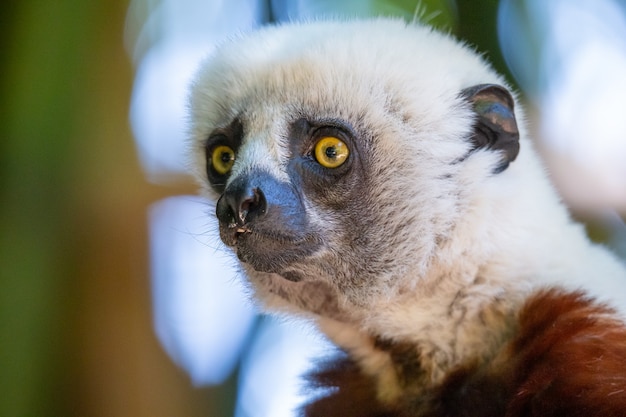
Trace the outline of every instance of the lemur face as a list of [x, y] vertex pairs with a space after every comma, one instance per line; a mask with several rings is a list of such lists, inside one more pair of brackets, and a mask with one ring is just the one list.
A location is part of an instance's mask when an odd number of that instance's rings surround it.
[[[345, 121], [319, 121], [303, 117], [287, 121], [286, 131], [280, 134], [285, 140], [285, 159], [281, 161], [270, 161], [271, 147], [256, 149], [256, 153], [266, 160], [260, 167], [254, 157], [245, 159], [247, 148], [257, 147], [254, 138], [242, 137], [243, 129], [241, 120], [234, 121], [239, 127], [226, 134], [222, 132], [210, 138], [206, 145], [207, 173], [212, 185], [222, 192], [216, 208], [222, 241], [235, 249], [239, 259], [258, 271], [276, 273], [291, 281], [306, 279], [301, 268], [321, 256], [326, 267], [340, 268], [341, 262], [322, 255], [324, 248], [332, 245], [332, 238], [342, 237], [338, 247], [347, 248], [358, 238], [358, 233], [350, 233], [350, 229], [362, 227], [355, 213], [367, 214], [367, 207], [359, 206], [358, 195], [367, 196], [359, 187], [367, 179], [360, 160], [357, 135]], [[230, 169], [236, 164], [248, 165], [244, 168], [238, 165], [240, 173], [229, 179]], [[281, 171], [281, 175], [274, 175], [271, 171]], [[273, 164], [271, 169], [265, 165]]]
[[[320, 314], [336, 314], [345, 305], [365, 307], [376, 297], [387, 296], [414, 284], [426, 272], [437, 248], [453, 238], [455, 227], [467, 212], [473, 191], [484, 179], [503, 171], [517, 156], [518, 144], [512, 98], [491, 72], [482, 73], [485, 64], [449, 39], [419, 27], [409, 28], [397, 21], [374, 25], [381, 33], [359, 31], [359, 24], [330, 23], [275, 28], [228, 43], [204, 64], [194, 86], [191, 102], [197, 171], [215, 199], [221, 240], [235, 252], [261, 299], [279, 299], [294, 307]], [[439, 48], [450, 48], [473, 69], [466, 74], [446, 65], [446, 58], [434, 53]], [[420, 32], [421, 42], [412, 42], [411, 35]], [[389, 41], [398, 43], [397, 49], [389, 48]], [[417, 57], [428, 57], [432, 58], [416, 62]]]

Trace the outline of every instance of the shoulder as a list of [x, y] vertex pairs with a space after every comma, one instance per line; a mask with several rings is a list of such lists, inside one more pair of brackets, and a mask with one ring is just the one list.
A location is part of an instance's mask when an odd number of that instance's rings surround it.
[[493, 360], [484, 363], [476, 362], [458, 367], [438, 386], [423, 390], [418, 399], [408, 392], [395, 404], [384, 404], [377, 400], [374, 380], [361, 372], [351, 358], [340, 354], [335, 361], [324, 362], [310, 379], [311, 386], [322, 390], [322, 394], [304, 408], [304, 415], [308, 417], [341, 415], [346, 416], [385, 417], [424, 416], [434, 417], [455, 416], [480, 417], [495, 416], [519, 417], [526, 416], [546, 417], [553, 416], [626, 416], [626, 325], [617, 318], [612, 310], [579, 292], [567, 292], [555, 289], [546, 289], [532, 295], [518, 314], [518, 329], [511, 340]]

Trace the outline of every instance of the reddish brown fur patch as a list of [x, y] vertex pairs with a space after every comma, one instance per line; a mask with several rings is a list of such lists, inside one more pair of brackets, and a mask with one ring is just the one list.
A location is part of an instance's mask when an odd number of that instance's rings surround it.
[[626, 329], [623, 323], [615, 319], [614, 313], [611, 309], [593, 302], [580, 293], [566, 293], [555, 290], [549, 290], [538, 294], [530, 299], [520, 316], [520, 332], [511, 345], [511, 359], [517, 363], [515, 371], [516, 388], [508, 408], [507, 416], [572, 416], [626, 416]]
[[316, 386], [336, 387], [332, 393], [310, 404], [306, 409], [306, 416], [406, 417], [411, 416], [446, 417], [585, 417], [596, 416], [609, 417], [626, 416], [626, 326], [615, 318], [613, 310], [597, 303], [581, 294], [549, 289], [538, 293], [531, 297], [520, 312], [518, 332], [492, 362], [467, 364], [452, 371], [441, 386], [424, 388], [419, 398], [409, 392], [394, 405], [383, 405], [376, 400], [375, 385], [371, 378], [364, 376], [350, 359], [345, 358], [323, 369], [315, 378]]
[[327, 417], [331, 416], [354, 417], [401, 417], [401, 415], [394, 412], [377, 401], [374, 381], [362, 373], [358, 367], [351, 359], [344, 355], [340, 356], [320, 365], [318, 370], [308, 378], [312, 388], [330, 390], [330, 391], [305, 406], [304, 411], [305, 417]]

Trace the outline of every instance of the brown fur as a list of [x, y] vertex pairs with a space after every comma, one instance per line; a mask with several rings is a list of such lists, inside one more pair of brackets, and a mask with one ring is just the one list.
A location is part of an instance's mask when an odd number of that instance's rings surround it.
[[517, 381], [515, 393], [510, 403], [507, 416], [582, 416], [626, 416], [626, 329], [623, 323], [612, 317], [613, 311], [586, 298], [580, 293], [562, 293], [552, 290], [540, 294], [531, 299], [520, 316], [521, 332], [511, 345], [512, 355], [518, 362], [515, 375]]
[[397, 413], [392, 412], [391, 408], [384, 405], [377, 401], [375, 388], [373, 379], [363, 374], [352, 360], [342, 353], [338, 357], [321, 364], [319, 369], [309, 378], [312, 388], [330, 390], [305, 407], [304, 415], [308, 417], [317, 416], [368, 417], [398, 417]]
[[[351, 359], [344, 357], [332, 364], [328, 364], [312, 378], [316, 387], [333, 387], [330, 393], [309, 404], [303, 411], [306, 417], [327, 416], [393, 417], [425, 416], [432, 417], [530, 417], [553, 417], [626, 416], [626, 330], [624, 323], [614, 318], [612, 310], [587, 298], [581, 293], [567, 293], [552, 289], [540, 292], [531, 297], [519, 314], [519, 330], [513, 338], [490, 363], [468, 364], [451, 372], [440, 387], [424, 387], [423, 394], [416, 398], [414, 394], [408, 394], [393, 405], [385, 405], [377, 402], [373, 380], [363, 375]], [[389, 348], [387, 341], [384, 347]]]

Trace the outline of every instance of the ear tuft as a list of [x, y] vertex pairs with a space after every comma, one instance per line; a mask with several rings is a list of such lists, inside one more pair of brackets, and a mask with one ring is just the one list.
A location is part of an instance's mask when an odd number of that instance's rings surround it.
[[469, 102], [477, 116], [471, 140], [473, 145], [472, 151], [483, 148], [499, 151], [502, 155], [502, 163], [494, 170], [494, 174], [504, 171], [511, 162], [515, 160], [519, 152], [519, 133], [514, 112], [514, 101], [508, 90], [501, 86], [493, 84], [480, 84], [463, 90], [460, 95]]

